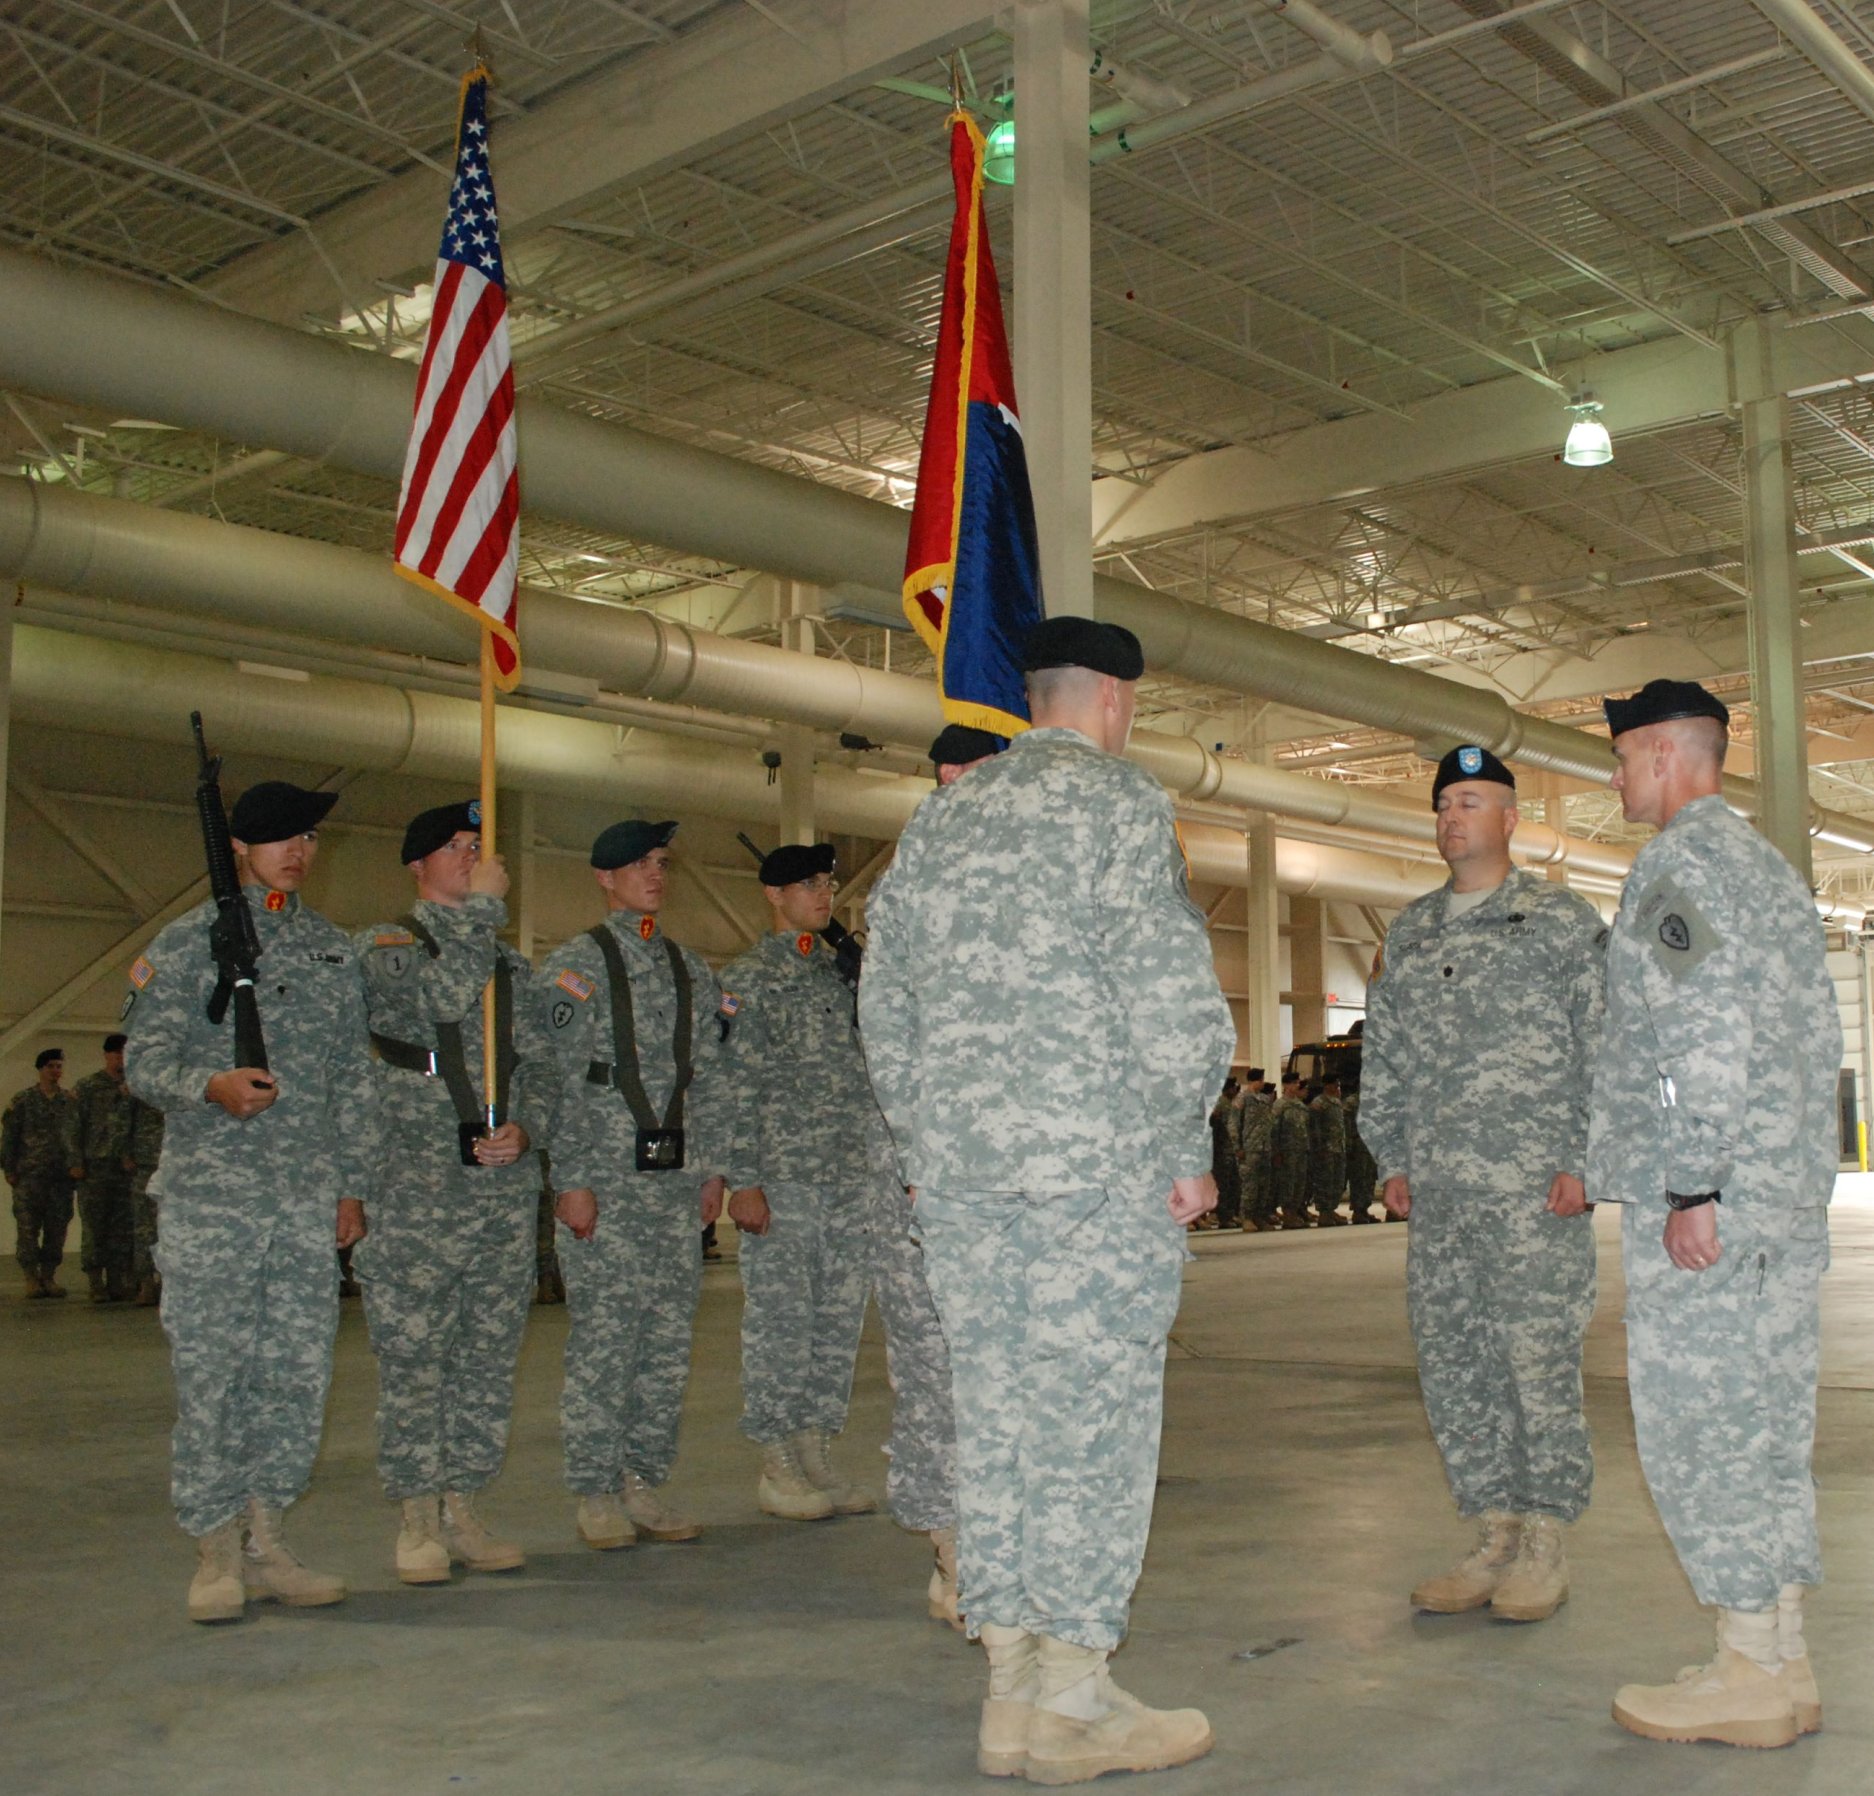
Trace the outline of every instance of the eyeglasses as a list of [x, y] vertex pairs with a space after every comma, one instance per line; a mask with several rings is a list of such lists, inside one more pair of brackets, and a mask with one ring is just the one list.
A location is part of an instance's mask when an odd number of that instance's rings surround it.
[[833, 893], [839, 889], [839, 880], [833, 876], [823, 874], [798, 882], [808, 892], [816, 895]]

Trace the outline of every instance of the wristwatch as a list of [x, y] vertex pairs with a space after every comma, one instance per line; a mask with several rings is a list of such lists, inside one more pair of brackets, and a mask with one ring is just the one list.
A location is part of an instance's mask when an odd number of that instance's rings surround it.
[[1669, 1206], [1675, 1211], [1685, 1211], [1722, 1201], [1720, 1192], [1714, 1191], [1688, 1195], [1670, 1192], [1666, 1194]]

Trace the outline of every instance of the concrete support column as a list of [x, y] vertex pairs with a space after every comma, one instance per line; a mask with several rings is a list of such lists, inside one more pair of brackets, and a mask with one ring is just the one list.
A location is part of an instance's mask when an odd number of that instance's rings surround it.
[[[778, 842], [811, 844], [815, 838], [815, 758], [812, 732], [801, 726], [784, 726], [780, 732], [781, 769]], [[797, 581], [781, 582], [780, 599], [784, 612], [781, 623], [782, 645], [810, 657], [814, 653], [813, 612], [813, 588]]]
[[12, 605], [0, 605], [0, 893], [4, 890], [5, 848], [9, 818], [8, 791], [14, 624]]
[[1327, 1033], [1327, 1008], [1325, 992], [1325, 904], [1319, 899], [1292, 895], [1289, 902], [1290, 988], [1294, 1045], [1325, 1040]]
[[[1526, 816], [1532, 814], [1527, 806], [1539, 809], [1542, 822], [1559, 831], [1564, 831], [1564, 813], [1562, 783], [1560, 776], [1544, 770], [1531, 773], [1526, 770], [1522, 777], [1528, 796], [1519, 807]], [[1567, 884], [1565, 865], [1559, 863], [1548, 863], [1543, 870], [1546, 878], [1550, 883]]]
[[1088, 0], [1017, 0], [1013, 19], [1016, 149], [1013, 353], [1016, 387], [1039, 540], [1045, 612], [1088, 615], [1093, 612], [1089, 171]]
[[1809, 883], [1813, 884], [1796, 558], [1793, 536], [1794, 506], [1787, 405], [1776, 370], [1777, 333], [1767, 319], [1753, 318], [1737, 328], [1728, 343], [1733, 394], [1742, 418], [1744, 443], [1744, 522], [1749, 592], [1749, 652], [1755, 728], [1755, 774], [1761, 796], [1757, 825]]
[[505, 858], [511, 881], [506, 901], [511, 938], [518, 952], [531, 961], [534, 957], [536, 941], [534, 897], [537, 879], [537, 798], [528, 791], [504, 791], [499, 796], [497, 818], [498, 848]]
[[1272, 1080], [1278, 1077], [1281, 1058], [1280, 1027], [1280, 899], [1276, 876], [1276, 836], [1273, 820], [1265, 813], [1256, 813], [1244, 833], [1249, 873], [1246, 901], [1245, 1050], [1250, 1065], [1261, 1065]]

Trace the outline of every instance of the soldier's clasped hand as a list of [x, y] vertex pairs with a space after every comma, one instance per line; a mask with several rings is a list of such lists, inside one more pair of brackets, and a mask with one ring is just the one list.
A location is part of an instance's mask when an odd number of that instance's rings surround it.
[[218, 1073], [209, 1079], [204, 1094], [207, 1101], [217, 1103], [237, 1119], [247, 1120], [270, 1107], [278, 1097], [278, 1084], [267, 1070], [253, 1067], [240, 1067]]

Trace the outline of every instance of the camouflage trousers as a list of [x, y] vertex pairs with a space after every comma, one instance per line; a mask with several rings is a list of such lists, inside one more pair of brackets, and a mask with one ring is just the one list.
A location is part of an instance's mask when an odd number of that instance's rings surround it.
[[1280, 1213], [1284, 1217], [1302, 1219], [1306, 1218], [1309, 1199], [1310, 1166], [1306, 1156], [1292, 1155], [1285, 1158], [1272, 1158], [1270, 1165], [1270, 1214]]
[[693, 1320], [701, 1281], [699, 1176], [684, 1170], [630, 1175], [598, 1187], [599, 1215], [593, 1238], [581, 1242], [561, 1226], [558, 1252], [569, 1312], [561, 1409], [567, 1484], [583, 1496], [617, 1491], [627, 1470], [656, 1486], [665, 1482], [674, 1463], [679, 1423], [690, 1367]]
[[535, 1280], [559, 1275], [560, 1269], [557, 1251], [557, 1225], [554, 1212], [555, 1196], [549, 1184], [544, 1184], [537, 1198], [535, 1246]]
[[302, 1212], [285, 1217], [269, 1210], [269, 1194], [247, 1189], [199, 1202], [174, 1173], [163, 1200], [163, 1236], [155, 1258], [163, 1281], [161, 1319], [170, 1344], [178, 1413], [172, 1440], [172, 1499], [182, 1528], [193, 1536], [205, 1535], [240, 1513], [250, 1498], [284, 1509], [304, 1493], [319, 1446], [338, 1312], [333, 1226], [336, 1203], [305, 1201]]
[[533, 1288], [537, 1196], [530, 1175], [471, 1190], [467, 1171], [440, 1190], [426, 1182], [401, 1182], [395, 1170], [386, 1179], [387, 1193], [371, 1211], [371, 1232], [353, 1256], [378, 1369], [377, 1464], [386, 1495], [394, 1500], [437, 1493], [478, 1491], [498, 1474], [506, 1454], [517, 1362]]
[[1268, 1154], [1256, 1153], [1239, 1160], [1239, 1174], [1242, 1193], [1240, 1216], [1261, 1225], [1273, 1220], [1276, 1211], [1273, 1173]]
[[808, 1428], [836, 1434], [844, 1428], [870, 1280], [866, 1231], [867, 1190], [862, 1186], [840, 1190], [776, 1181], [765, 1187], [772, 1217], [766, 1235], [741, 1237], [739, 1263], [745, 1297], [741, 1326], [743, 1398], [742, 1433], [759, 1444], [772, 1444]]
[[73, 1205], [70, 1181], [42, 1181], [23, 1179], [12, 1188], [12, 1207], [16, 1228], [16, 1257], [22, 1268], [30, 1274], [49, 1272], [61, 1263]]
[[158, 1205], [148, 1189], [154, 1168], [149, 1171], [139, 1170], [134, 1176], [132, 1185], [133, 1267], [135, 1276], [140, 1283], [156, 1276], [155, 1251], [158, 1238]]
[[1630, 1393], [1641, 1463], [1662, 1521], [1699, 1603], [1760, 1612], [1774, 1609], [1781, 1584], [1820, 1584], [1822, 1575], [1812, 1468], [1819, 1361], [1819, 1282], [1830, 1261], [1826, 1208], [1759, 1212], [1727, 1200], [1717, 1217], [1721, 1255], [1714, 1266], [1688, 1273], [1672, 1265], [1663, 1248], [1664, 1208], [1631, 1204], [1622, 1216]]
[[84, 1180], [77, 1188], [77, 1208], [83, 1224], [81, 1263], [83, 1271], [101, 1270], [119, 1280], [131, 1277], [135, 1259], [135, 1231], [131, 1192], [133, 1175], [127, 1171], [108, 1176]]
[[926, 1280], [923, 1251], [913, 1235], [911, 1202], [894, 1179], [882, 1179], [866, 1203], [865, 1222], [874, 1291], [886, 1335], [887, 1367], [894, 1400], [886, 1493], [889, 1510], [900, 1526], [919, 1533], [956, 1526], [956, 1445], [949, 1356], [940, 1320]]
[[1166, 1213], [1167, 1186], [1059, 1193], [919, 1193], [915, 1214], [928, 1276], [950, 1349], [958, 1447], [958, 1523], [961, 1599], [973, 1632], [992, 1622], [1108, 1651], [1122, 1640], [1149, 1530], [1161, 1433], [1165, 1346], [1179, 1301], [1185, 1234]]
[[1556, 1218], [1544, 1208], [1545, 1193], [1514, 1199], [1492, 1194], [1414, 1189], [1408, 1239], [1407, 1306], [1427, 1414], [1460, 1515], [1469, 1518], [1489, 1510], [1549, 1514], [1571, 1522], [1587, 1507], [1593, 1476], [1592, 1448], [1583, 1409], [1582, 1345], [1597, 1297], [1592, 1217]]
[[1347, 1188], [1350, 1205], [1355, 1215], [1371, 1211], [1377, 1200], [1377, 1167], [1373, 1156], [1362, 1143], [1356, 1142], [1349, 1146], [1347, 1161]]
[[1346, 1189], [1346, 1156], [1341, 1154], [1311, 1156], [1308, 1173], [1308, 1190], [1313, 1209], [1318, 1216], [1337, 1211]]

